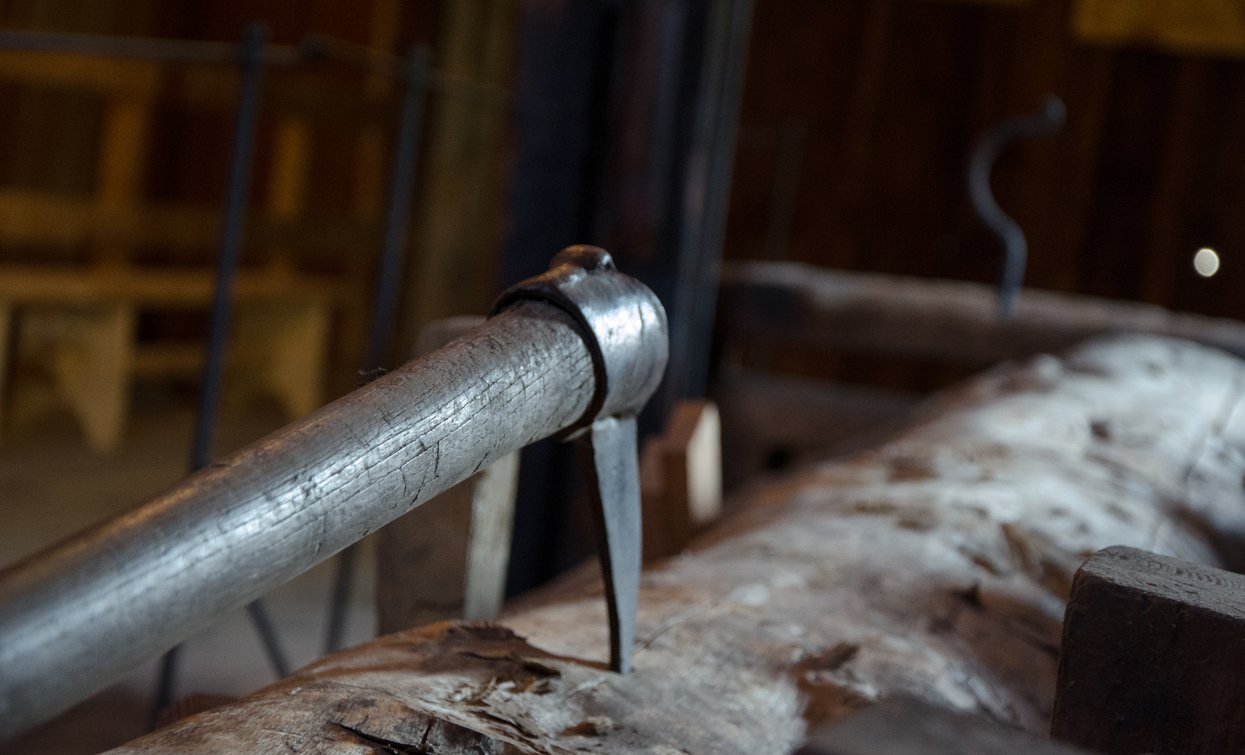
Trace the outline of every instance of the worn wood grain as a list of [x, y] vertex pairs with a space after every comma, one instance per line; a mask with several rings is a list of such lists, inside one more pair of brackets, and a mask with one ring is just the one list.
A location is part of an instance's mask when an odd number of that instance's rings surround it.
[[[422, 506], [392, 522], [376, 534], [376, 593], [378, 633], [384, 634], [447, 619], [486, 619], [496, 617], [503, 605], [512, 534], [519, 463], [519, 452], [511, 452]], [[425, 326], [416, 342], [415, 355], [424, 355], [465, 335], [485, 321], [481, 316], [462, 316], [437, 320]]]
[[1128, 544], [1206, 564], [1221, 563], [1212, 543], [1245, 526], [1245, 414], [1238, 412], [1245, 372], [1240, 361], [1186, 342], [1131, 336], [1097, 342], [1061, 358], [1045, 356], [982, 376], [930, 405], [915, 425], [889, 443], [845, 461], [819, 465], [750, 492], [738, 512], [685, 554], [645, 573], [634, 674], [619, 677], [604, 670], [609, 642], [600, 588], [583, 579], [514, 609], [497, 625], [441, 624], [401, 633], [323, 659], [244, 701], [191, 718], [125, 746], [120, 752], [565, 752], [736, 753], [789, 752], [800, 746], [806, 730], [898, 693], [1039, 732], [1046, 731], [1052, 708], [1061, 620], [1073, 573], [1086, 556], [1110, 544]]
[[1065, 620], [1052, 732], [1054, 736], [1110, 755], [1143, 752], [1159, 755], [1186, 753], [1205, 755], [1240, 753], [1245, 747], [1245, 689], [1240, 682], [1240, 670], [1245, 661], [1245, 576], [1132, 548], [1111, 547], [1096, 554], [1077, 571]]

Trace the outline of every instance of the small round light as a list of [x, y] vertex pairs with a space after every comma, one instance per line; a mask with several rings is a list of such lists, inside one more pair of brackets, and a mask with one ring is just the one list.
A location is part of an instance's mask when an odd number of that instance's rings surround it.
[[1193, 266], [1196, 272], [1203, 277], [1210, 277], [1215, 275], [1219, 271], [1220, 265], [1220, 258], [1216, 251], [1210, 248], [1205, 247], [1198, 250], [1195, 254], [1193, 260]]

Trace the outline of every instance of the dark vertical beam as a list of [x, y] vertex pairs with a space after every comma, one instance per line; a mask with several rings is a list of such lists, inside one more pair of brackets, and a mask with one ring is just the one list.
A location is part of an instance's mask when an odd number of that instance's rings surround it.
[[681, 198], [683, 205], [678, 221], [681, 231], [675, 252], [678, 268], [675, 293], [670, 305], [670, 364], [665, 385], [655, 408], [664, 417], [679, 399], [703, 395], [707, 384], [709, 352], [725, 232], [752, 13], [752, 0], [707, 0], [700, 15], [704, 23], [699, 65], [694, 58], [687, 66], [700, 69], [694, 101], [696, 106], [690, 143], [685, 156]]
[[515, 122], [516, 139], [514, 172], [510, 188], [510, 230], [499, 271], [499, 282], [523, 279], [545, 270], [551, 254], [571, 243], [592, 241], [594, 212], [605, 137], [605, 112], [617, 19], [617, 3], [613, 0], [585, 0], [544, 2], [530, 1], [523, 6], [517, 64]]
[[[510, 233], [499, 272], [508, 280], [542, 271], [550, 252], [571, 243], [596, 243], [610, 250], [623, 270], [646, 282], [663, 301], [670, 316], [672, 359], [667, 381], [641, 421], [641, 432], [652, 432], [678, 398], [703, 394], [734, 153], [735, 137], [752, 6], [751, 0], [669, 0], [534, 2], [525, 5], [519, 48], [514, 177], [511, 186]], [[558, 450], [537, 448], [524, 452], [510, 584], [513, 589], [549, 576], [560, 560], [548, 538], [580, 510], [569, 506], [569, 456]], [[575, 525], [563, 540], [578, 540]]]
[[[618, 11], [614, 0], [581, 0], [554, 2], [532, 0], [523, 4], [517, 56], [514, 169], [509, 192], [509, 234], [498, 269], [499, 281], [521, 280], [545, 270], [551, 253], [573, 243], [594, 241], [593, 225], [605, 139], [606, 108]], [[568, 501], [579, 485], [572, 450], [560, 443], [545, 441], [523, 449], [507, 589], [512, 594], [539, 584], [569, 565], [567, 526], [574, 512]], [[578, 557], [587, 554], [591, 538], [584, 536]]]

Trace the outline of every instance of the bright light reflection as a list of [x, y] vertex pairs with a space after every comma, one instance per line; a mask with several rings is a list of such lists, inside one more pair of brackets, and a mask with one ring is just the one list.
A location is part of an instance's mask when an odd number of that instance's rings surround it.
[[1219, 271], [1220, 265], [1220, 258], [1216, 251], [1210, 248], [1204, 248], [1198, 250], [1195, 254], [1193, 260], [1193, 265], [1196, 272], [1203, 277], [1210, 277], [1215, 275]]

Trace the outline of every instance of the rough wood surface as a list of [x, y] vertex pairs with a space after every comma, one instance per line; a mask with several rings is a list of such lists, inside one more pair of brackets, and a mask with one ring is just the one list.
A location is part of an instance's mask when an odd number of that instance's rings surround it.
[[[391, 522], [376, 534], [377, 633], [385, 634], [447, 619], [487, 619], [495, 617], [503, 606], [512, 535], [519, 468], [519, 452], [511, 452], [419, 508]], [[415, 356], [426, 354], [466, 334], [484, 322], [481, 316], [462, 316], [437, 320], [425, 326], [416, 342]]]
[[1076, 574], [1066, 615], [1051, 735], [1109, 755], [1133, 753], [1223, 755], [1245, 751], [1245, 689], [1240, 682], [1240, 671], [1245, 661], [1245, 576], [1131, 548], [1112, 547], [1095, 554]]
[[813, 733], [796, 755], [963, 755], [967, 753], [974, 755], [1089, 755], [1087, 751], [1010, 728], [982, 717], [947, 710], [913, 698], [897, 696], [845, 718], [842, 722], [827, 726]]
[[1049, 725], [1063, 610], [1075, 568], [1090, 554], [1110, 544], [1127, 544], [1207, 564], [1220, 563], [1212, 542], [1227, 543], [1245, 526], [1245, 413], [1239, 411], [1245, 370], [1238, 360], [1183, 342], [1133, 336], [1098, 342], [1062, 358], [1043, 357], [983, 376], [929, 406], [919, 423], [889, 443], [846, 461], [824, 464], [752, 492], [736, 514], [686, 554], [646, 573], [642, 588], [635, 672], [625, 678], [603, 671], [608, 647], [604, 604], [596, 587], [570, 587], [512, 610], [500, 626], [442, 624], [391, 636], [321, 660], [241, 702], [194, 717], [121, 748], [123, 752], [564, 752], [737, 753], [791, 752], [813, 727], [898, 692], [1040, 732]]

